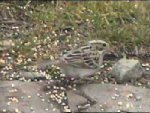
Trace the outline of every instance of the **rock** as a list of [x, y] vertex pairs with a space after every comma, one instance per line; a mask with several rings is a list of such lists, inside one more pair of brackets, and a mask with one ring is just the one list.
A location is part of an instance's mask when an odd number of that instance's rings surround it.
[[55, 105], [49, 100], [49, 95], [47, 95], [45, 90], [44, 89], [45, 85], [46, 87], [46, 82], [30, 82], [12, 81], [0, 81], [0, 113], [4, 113], [2, 112], [6, 111], [6, 113], [17, 113], [15, 112], [22, 113], [60, 113], [59, 109], [57, 109]]
[[141, 65], [139, 61], [138, 60], [130, 59], [122, 59], [120, 60], [116, 63], [114, 65], [112, 68], [112, 69], [111, 73], [113, 77], [115, 77], [118, 82], [125, 82], [135, 80], [141, 77], [143, 73], [143, 70]]
[[[91, 84], [83, 86], [82, 85], [81, 90], [82, 92], [93, 99], [97, 102], [95, 105], [88, 107], [88, 109], [81, 111], [84, 112], [115, 112], [120, 111], [137, 112], [150, 112], [149, 105], [150, 107], [150, 100], [149, 96], [150, 94], [150, 90], [144, 88], [127, 85], [106, 84], [105, 84]], [[74, 101], [75, 100], [79, 102], [78, 98], [74, 97]], [[73, 106], [69, 106], [72, 108], [74, 107], [74, 104], [69, 104]], [[73, 98], [72, 96], [71, 98]], [[68, 99], [70, 99], [69, 97]]]

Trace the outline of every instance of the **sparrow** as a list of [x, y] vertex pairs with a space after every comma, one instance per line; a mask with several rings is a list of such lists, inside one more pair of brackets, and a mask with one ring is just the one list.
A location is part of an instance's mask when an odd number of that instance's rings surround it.
[[56, 60], [53, 63], [53, 65], [60, 67], [61, 72], [67, 76], [75, 78], [84, 78], [94, 74], [100, 70], [103, 62], [103, 58], [106, 53], [110, 51], [109, 46], [109, 44], [102, 40], [90, 40], [92, 41], [88, 41], [88, 43], [82, 46], [74, 48], [74, 49], [68, 51], [61, 56]]
[[[83, 80], [92, 82], [94, 81], [90, 79], [89, 76], [93, 75], [98, 72], [101, 68], [101, 66], [103, 63], [103, 59], [104, 55], [108, 52], [111, 52], [110, 48], [108, 43], [102, 40], [92, 40], [90, 41], [89, 41], [85, 44], [83, 46], [77, 47], [68, 51], [60, 56], [58, 59], [53, 62], [53, 65], [60, 67], [61, 72], [66, 75], [66, 77], [74, 78], [78, 80], [77, 83], [81, 83], [80, 79], [81, 80]], [[79, 90], [77, 91], [73, 91], [77, 94], [86, 98], [90, 104], [90, 105], [94, 105], [96, 102], [96, 101], [92, 99], [92, 98], [88, 96], [83, 92]], [[64, 83], [68, 82], [66, 80], [62, 82]], [[88, 103], [82, 103], [86, 105]]]
[[[108, 43], [102, 40], [93, 40], [89, 41], [85, 44], [81, 46], [73, 48], [74, 49], [69, 50], [62, 54], [56, 59], [49, 63], [49, 62], [44, 63], [44, 67], [43, 65], [39, 67], [43, 67], [43, 69], [44, 69], [50, 65], [54, 65], [59, 67], [61, 71], [61, 73], [65, 74], [66, 77], [71, 78], [79, 79], [79, 82], [76, 83], [80, 83], [80, 79], [83, 80], [89, 81], [90, 80], [86, 78], [90, 78], [89, 76], [93, 75], [98, 72], [101, 68], [101, 66], [103, 63], [103, 58], [106, 53], [112, 52], [110, 48]], [[94, 100], [90, 97], [83, 93], [82, 91], [78, 90], [73, 92], [86, 98], [91, 105], [95, 104], [96, 101]], [[59, 83], [63, 85], [67, 85], [67, 81], [65, 78], [64, 81], [58, 82]], [[57, 82], [56, 83], [57, 85]]]

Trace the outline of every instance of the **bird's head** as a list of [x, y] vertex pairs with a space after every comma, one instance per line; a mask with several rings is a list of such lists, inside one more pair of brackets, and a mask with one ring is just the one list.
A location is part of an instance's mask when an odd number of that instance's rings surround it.
[[93, 41], [89, 41], [88, 43], [91, 47], [92, 50], [95, 50], [100, 52], [109, 51], [109, 44], [106, 42], [102, 40], [91, 40]]

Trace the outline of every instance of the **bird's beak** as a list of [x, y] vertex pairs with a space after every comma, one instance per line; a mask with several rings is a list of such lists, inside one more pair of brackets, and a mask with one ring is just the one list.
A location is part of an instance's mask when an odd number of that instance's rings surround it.
[[108, 48], [110, 49], [107, 49], [107, 53], [109, 53], [115, 55], [117, 58], [118, 56], [118, 55], [112, 48]]

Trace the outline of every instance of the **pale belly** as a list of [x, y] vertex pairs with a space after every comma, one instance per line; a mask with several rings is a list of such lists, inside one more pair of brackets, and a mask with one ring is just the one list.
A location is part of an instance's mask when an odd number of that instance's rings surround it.
[[87, 77], [94, 74], [100, 70], [98, 69], [85, 69], [77, 68], [73, 68], [70, 66], [63, 66], [65, 67], [61, 69], [62, 73], [63, 73], [67, 76], [71, 76], [75, 78], [82, 78]]

